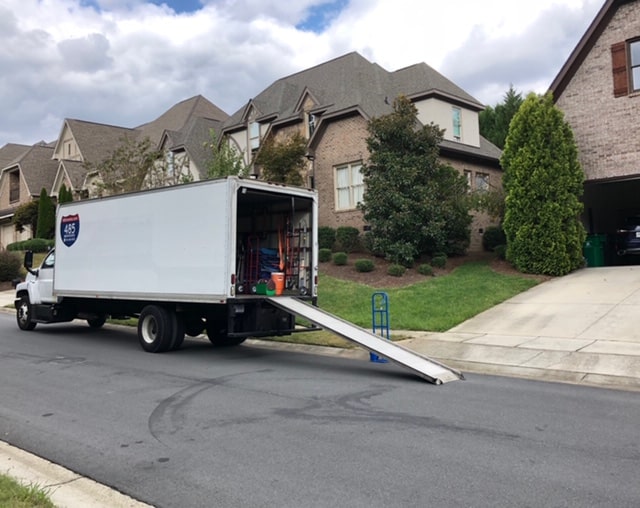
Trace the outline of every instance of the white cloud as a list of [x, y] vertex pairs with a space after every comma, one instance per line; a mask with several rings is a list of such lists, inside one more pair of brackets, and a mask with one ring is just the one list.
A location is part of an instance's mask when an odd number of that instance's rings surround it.
[[139, 0], [102, 0], [91, 5], [79, 0], [5, 0], [0, 8], [0, 95], [4, 107], [0, 123], [0, 147], [7, 142], [31, 143], [55, 138], [65, 117], [133, 127], [155, 118], [178, 101], [201, 93], [230, 114], [278, 78], [355, 50], [391, 71], [424, 60], [480, 100], [490, 104], [499, 101], [511, 82], [521, 91], [544, 91], [601, 6], [602, 0], [542, 0], [527, 2], [503, 0], [442, 2], [433, 0], [351, 0], [321, 34], [294, 28], [307, 19], [310, 7], [334, 2], [326, 0], [302, 0], [294, 2], [275, 0], [207, 0], [197, 12], [176, 14], [167, 0], [165, 5], [155, 5]]

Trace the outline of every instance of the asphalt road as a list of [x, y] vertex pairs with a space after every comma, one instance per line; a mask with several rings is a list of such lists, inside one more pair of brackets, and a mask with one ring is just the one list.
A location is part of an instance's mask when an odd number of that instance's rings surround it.
[[187, 340], [182, 351], [159, 355], [143, 353], [132, 330], [111, 327], [97, 332], [80, 324], [40, 326], [33, 332], [19, 332], [12, 315], [0, 314], [0, 438], [158, 507], [476, 507], [520, 506], [537, 507], [640, 507], [640, 398], [637, 393], [476, 375], [438, 387], [425, 382], [393, 365], [286, 352], [244, 345], [230, 350], [214, 350], [207, 342]]

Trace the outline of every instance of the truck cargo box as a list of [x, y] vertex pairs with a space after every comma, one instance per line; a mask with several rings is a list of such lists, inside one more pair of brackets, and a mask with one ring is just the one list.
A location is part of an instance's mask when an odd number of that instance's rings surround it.
[[315, 191], [236, 177], [223, 178], [129, 194], [61, 204], [57, 212], [56, 256], [52, 290], [56, 297], [81, 297], [159, 301], [223, 303], [231, 298], [252, 296], [264, 288], [272, 272], [283, 272], [285, 279], [285, 291], [290, 294], [314, 295], [317, 272], [317, 200]]

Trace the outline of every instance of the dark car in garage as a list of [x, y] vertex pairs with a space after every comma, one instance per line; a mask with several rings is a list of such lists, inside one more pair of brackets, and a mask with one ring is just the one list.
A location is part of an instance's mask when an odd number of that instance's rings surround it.
[[619, 256], [628, 255], [635, 255], [640, 254], [640, 215], [627, 217], [623, 225], [616, 233], [616, 250]]

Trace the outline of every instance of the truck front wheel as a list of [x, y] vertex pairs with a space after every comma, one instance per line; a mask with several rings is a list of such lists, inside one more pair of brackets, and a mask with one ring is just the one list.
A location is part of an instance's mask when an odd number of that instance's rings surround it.
[[16, 315], [18, 327], [22, 330], [28, 331], [33, 330], [36, 326], [36, 322], [32, 321], [31, 317], [32, 309], [28, 295], [22, 295], [19, 303], [16, 310]]
[[160, 306], [152, 305], [148, 305], [141, 311], [138, 321], [138, 338], [141, 346], [145, 351], [154, 353], [168, 351], [173, 343], [174, 331], [173, 320], [170, 311]]

